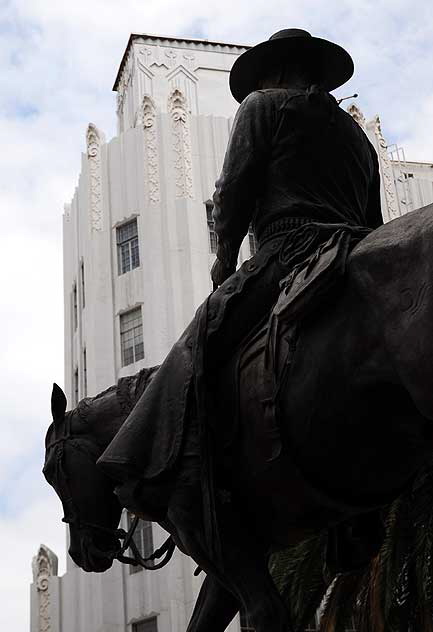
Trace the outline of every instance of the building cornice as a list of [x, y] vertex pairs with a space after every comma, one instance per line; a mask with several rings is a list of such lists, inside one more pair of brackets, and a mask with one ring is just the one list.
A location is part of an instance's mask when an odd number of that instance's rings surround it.
[[405, 165], [411, 165], [425, 167], [433, 168], [433, 163], [421, 161], [417, 161], [403, 160], [399, 161], [391, 159], [391, 163], [396, 164], [403, 163], [403, 161]]
[[210, 46], [208, 47], [217, 46], [227, 48], [245, 50], [249, 49], [250, 45], [245, 45], [222, 42], [205, 39], [187, 38], [179, 36], [178, 37], [157, 35], [153, 34], [142, 34], [132, 33], [130, 36], [119, 67], [113, 87], [113, 91], [117, 91], [117, 89], [124, 66], [130, 49], [134, 40], [141, 39], [172, 43], [176, 42], [181, 43], [186, 43], [195, 45]]

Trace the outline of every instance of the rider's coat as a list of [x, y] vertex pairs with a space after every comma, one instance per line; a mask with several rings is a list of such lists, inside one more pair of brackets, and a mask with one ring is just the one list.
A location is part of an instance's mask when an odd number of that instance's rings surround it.
[[[334, 98], [324, 91], [312, 88], [308, 90], [276, 89], [253, 92], [241, 105], [233, 126], [221, 176], [216, 184], [214, 218], [219, 241], [217, 256], [227, 263], [236, 261], [240, 244], [251, 222], [259, 241], [259, 251], [212, 294], [207, 304], [208, 328], [208, 358], [223, 357], [248, 333], [248, 329], [264, 316], [278, 298], [280, 280], [290, 271], [281, 264], [278, 256], [282, 238], [295, 223], [305, 220], [377, 228], [381, 223], [378, 162], [375, 151], [362, 130], [352, 118], [338, 106]], [[179, 463], [187, 414], [187, 404], [194, 376], [193, 346], [197, 331], [203, 324], [200, 308], [195, 318], [171, 351], [115, 438], [98, 461], [104, 470], [118, 481], [139, 478], [150, 483], [164, 482]]]
[[217, 257], [237, 259], [238, 250], [251, 222], [259, 241], [266, 227], [278, 220], [289, 217], [308, 217], [320, 222], [343, 222], [375, 228], [383, 223], [380, 208], [380, 182], [376, 152], [363, 131], [350, 115], [339, 107], [333, 96], [314, 87], [308, 90], [282, 89], [270, 89], [253, 92], [243, 101], [236, 115], [220, 178], [216, 183], [214, 216], [219, 245]]

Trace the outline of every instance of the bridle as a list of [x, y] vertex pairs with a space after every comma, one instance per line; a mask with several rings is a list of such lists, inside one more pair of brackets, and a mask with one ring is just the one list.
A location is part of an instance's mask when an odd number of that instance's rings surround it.
[[[56, 476], [55, 485], [58, 490], [66, 493], [59, 494], [66, 512], [61, 521], [83, 531], [95, 531], [124, 541], [115, 551], [107, 552], [106, 557], [112, 560], [116, 559], [121, 562], [135, 566], [141, 566], [148, 570], [156, 570], [161, 568], [169, 562], [175, 550], [175, 544], [171, 536], [156, 550], [149, 556], [145, 558], [141, 555], [133, 538], [136, 529], [140, 518], [135, 516], [128, 531], [121, 528], [114, 529], [83, 520], [80, 515], [78, 509], [73, 500], [64, 466], [64, 450], [67, 445], [85, 454], [95, 466], [97, 458], [77, 441], [71, 431], [70, 415], [65, 415], [64, 435], [54, 440], [45, 447], [47, 452], [51, 449], [56, 449]], [[125, 552], [129, 547], [134, 557], [126, 556]], [[155, 564], [148, 563], [165, 556], [159, 563]], [[46, 466], [43, 471], [46, 477]]]

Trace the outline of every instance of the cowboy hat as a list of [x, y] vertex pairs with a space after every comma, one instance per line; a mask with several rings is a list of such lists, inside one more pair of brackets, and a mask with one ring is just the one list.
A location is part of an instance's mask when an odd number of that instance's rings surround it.
[[230, 88], [234, 98], [240, 103], [251, 92], [258, 88], [259, 80], [265, 77], [274, 63], [286, 60], [288, 66], [291, 59], [301, 60], [308, 57], [313, 60], [317, 59], [317, 65], [320, 70], [320, 82], [324, 89], [331, 91], [345, 83], [353, 75], [354, 67], [352, 58], [342, 47], [327, 40], [315, 37], [305, 30], [292, 28], [281, 30], [270, 37], [270, 39], [251, 48], [238, 57], [233, 66], [230, 75]]

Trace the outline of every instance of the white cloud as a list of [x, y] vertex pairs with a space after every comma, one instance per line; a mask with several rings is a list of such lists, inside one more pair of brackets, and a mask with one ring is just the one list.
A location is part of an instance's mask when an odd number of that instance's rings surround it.
[[42, 541], [64, 557], [64, 530], [59, 521], [61, 507], [40, 476], [44, 432], [49, 422], [49, 399], [52, 381], [63, 382], [61, 214], [64, 202], [70, 200], [77, 180], [87, 123], [91, 120], [110, 137], [115, 133], [115, 105], [111, 89], [130, 31], [201, 37], [243, 43], [257, 43], [278, 29], [296, 25], [343, 44], [353, 54], [357, 72], [349, 84], [338, 91], [341, 95], [359, 92], [358, 102], [368, 118], [379, 112], [389, 142], [404, 142], [407, 158], [433, 160], [433, 83], [431, 78], [433, 26], [430, 4], [423, 1], [381, 0], [302, 0], [294, 4], [283, 0], [218, 0], [204, 3], [200, 0], [122, 0], [76, 0], [67, 4], [50, 0], [0, 0], [0, 59], [3, 88], [0, 95], [0, 215], [0, 279], [2, 291], [0, 325], [2, 336], [0, 372], [2, 395], [0, 437], [0, 540], [6, 544], [0, 567], [0, 587], [2, 598], [0, 629], [28, 630], [28, 587], [31, 577], [31, 559]]

